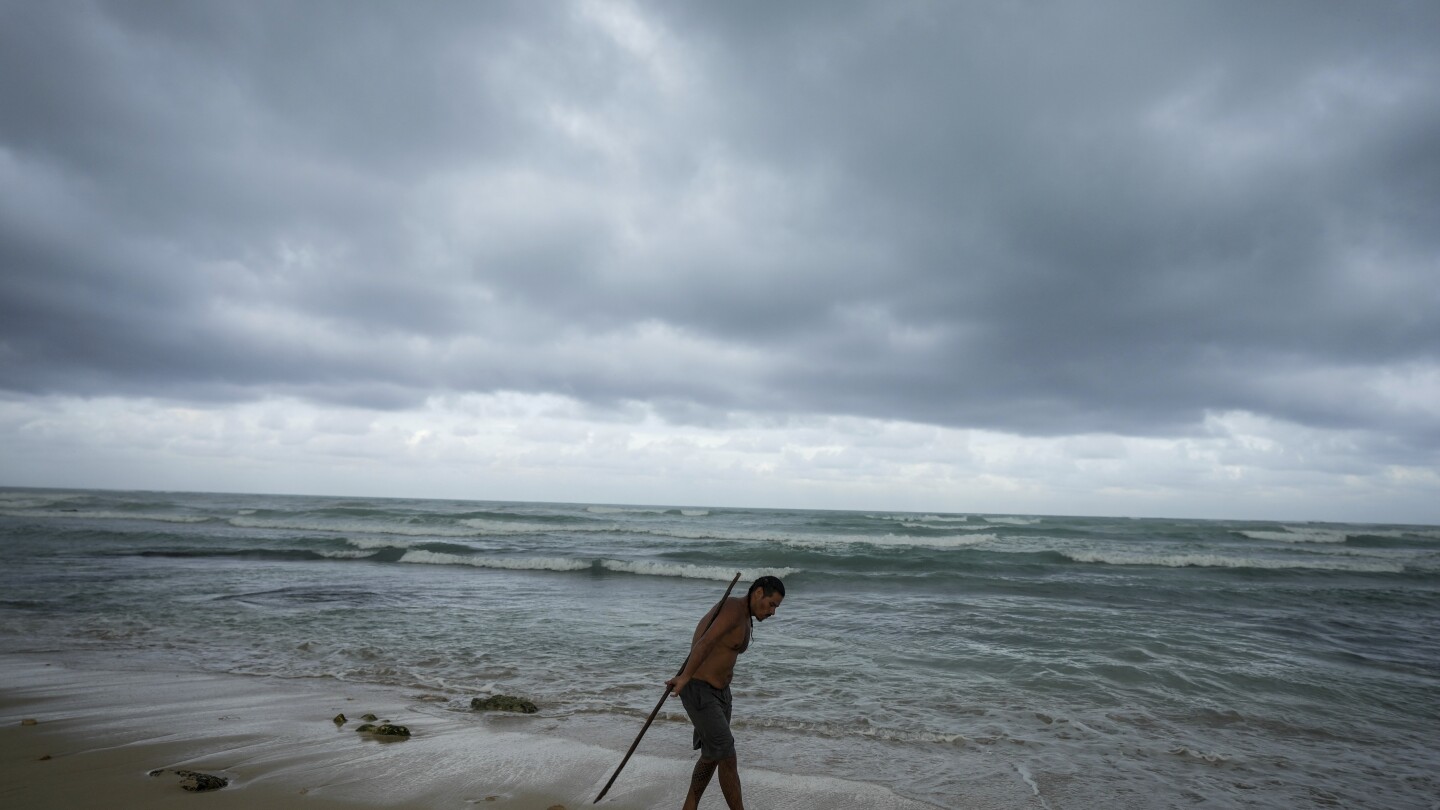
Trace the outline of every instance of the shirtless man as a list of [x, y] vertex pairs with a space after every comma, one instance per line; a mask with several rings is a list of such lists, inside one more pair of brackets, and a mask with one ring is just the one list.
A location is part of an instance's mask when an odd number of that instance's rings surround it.
[[[737, 658], [749, 647], [754, 619], [763, 621], [774, 614], [784, 598], [785, 588], [781, 580], [773, 576], [764, 576], [753, 581], [745, 597], [730, 597], [702, 617], [693, 634], [691, 654], [682, 672], [666, 684], [679, 696], [695, 728], [693, 748], [701, 750], [683, 810], [697, 810], [699, 800], [718, 766], [722, 792], [730, 810], [744, 810], [733, 735], [730, 731], [731, 695], [729, 687]], [[717, 609], [721, 612], [706, 632], [706, 626]]]

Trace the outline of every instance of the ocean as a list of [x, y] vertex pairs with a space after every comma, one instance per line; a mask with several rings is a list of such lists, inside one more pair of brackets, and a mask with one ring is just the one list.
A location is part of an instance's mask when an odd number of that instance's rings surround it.
[[[467, 712], [470, 697], [504, 692], [532, 699], [542, 711], [512, 721], [624, 751], [687, 652], [691, 630], [735, 576], [780, 575], [788, 593], [776, 617], [759, 625], [733, 682], [740, 767], [858, 779], [946, 809], [994, 806], [1018, 790], [1039, 808], [1440, 808], [1440, 528], [1427, 526], [604, 505], [218, 494], [0, 489], [0, 641], [9, 652], [102, 659], [106, 664], [374, 683], [439, 694], [438, 711]], [[689, 728], [678, 702], [671, 701], [641, 744], [641, 753], [676, 758], [676, 781], [689, 779]]]

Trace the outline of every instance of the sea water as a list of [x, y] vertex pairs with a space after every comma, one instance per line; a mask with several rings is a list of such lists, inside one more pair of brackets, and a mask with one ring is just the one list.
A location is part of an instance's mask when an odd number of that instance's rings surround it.
[[[756, 626], [753, 645], [735, 670], [735, 730], [744, 767], [863, 780], [945, 808], [992, 806], [1020, 791], [1030, 806], [1048, 808], [1438, 808], [1440, 789], [1440, 527], [1421, 526], [629, 506], [135, 492], [65, 492], [0, 489], [0, 643], [13, 652], [105, 655], [111, 663], [387, 684], [450, 696], [453, 711], [467, 711], [469, 697], [503, 692], [533, 699], [558, 733], [624, 750], [686, 654], [692, 628], [733, 577], [782, 576], [789, 594], [774, 618]], [[688, 723], [672, 701], [642, 744], [644, 754], [676, 757], [679, 781], [688, 773]]]

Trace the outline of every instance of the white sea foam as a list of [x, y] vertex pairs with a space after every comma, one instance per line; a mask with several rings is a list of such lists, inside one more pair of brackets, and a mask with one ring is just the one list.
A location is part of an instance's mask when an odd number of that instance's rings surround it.
[[945, 516], [929, 514], [923, 516], [907, 515], [870, 515], [869, 517], [876, 519], [905, 522], [924, 522], [928, 523], [937, 522], [949, 523], [958, 522], [969, 522], [969, 516]]
[[207, 516], [185, 515], [166, 513], [145, 512], [77, 511], [60, 511], [32, 510], [18, 511], [0, 510], [0, 514], [13, 517], [68, 518], [147, 521], [187, 524], [202, 523], [212, 519]]
[[[410, 549], [398, 560], [403, 563], [438, 565], [461, 565], [484, 568], [516, 570], [580, 571], [592, 568], [595, 564], [588, 560], [558, 557], [512, 557], [470, 556]], [[737, 573], [737, 568], [648, 561], [626, 561], [605, 559], [598, 562], [604, 570], [641, 575], [728, 581]], [[786, 576], [801, 570], [792, 568], [772, 569], [740, 569], [742, 579], [751, 580], [764, 575]]]
[[[522, 523], [512, 524], [519, 529], [475, 526], [420, 525], [397, 523], [382, 523], [353, 520], [319, 519], [274, 519], [239, 516], [228, 519], [230, 525], [240, 528], [305, 531], [348, 534], [390, 535], [406, 537], [473, 537], [496, 534], [510, 534], [545, 531], [549, 530]], [[471, 521], [461, 521], [467, 524]]]
[[1049, 804], [1041, 794], [1040, 789], [1028, 767], [1022, 763], [1014, 763], [1013, 766], [1022, 780], [1032, 791], [1035, 796], [1046, 810], [1052, 810]]
[[316, 550], [313, 552], [323, 557], [333, 559], [361, 559], [369, 556], [374, 552], [366, 550]]
[[922, 537], [888, 534], [882, 537], [868, 537], [859, 541], [867, 544], [900, 547], [951, 548], [969, 547], [995, 541], [999, 538], [994, 534], [975, 533], [973, 534], [950, 535], [935, 537]]
[[[966, 526], [945, 526], [944, 529], [952, 531], [984, 531], [993, 527], [981, 525], [968, 525]], [[902, 522], [901, 525], [906, 528], [927, 529], [936, 529], [940, 527], [931, 526], [925, 523], [907, 522]]]
[[1237, 557], [1211, 554], [1140, 554], [1136, 553], [1061, 551], [1064, 556], [1076, 562], [1116, 565], [1135, 565], [1178, 568], [1189, 567], [1332, 570], [1365, 573], [1401, 573], [1404, 569], [1403, 565], [1374, 561], [1314, 557], [1305, 559]]
[[681, 509], [680, 512], [681, 516], [694, 517], [709, 516], [709, 510], [701, 509]]
[[400, 558], [400, 562], [407, 563], [438, 565], [464, 565], [483, 568], [521, 570], [575, 571], [591, 568], [592, 564], [588, 561], [568, 558], [548, 557], [534, 557], [522, 558], [469, 556], [410, 549]]
[[[686, 579], [718, 579], [722, 582], [730, 581], [736, 574], [737, 569], [721, 565], [692, 565], [678, 562], [630, 561], [628, 559], [602, 559], [599, 567], [611, 571], [617, 571], [623, 574], [640, 574], [646, 577], [678, 577]], [[774, 577], [788, 577], [800, 568], [739, 568], [740, 579], [748, 581], [767, 575]]]
[[[930, 536], [929, 537], [889, 534], [883, 536], [789, 532], [766, 532], [754, 531], [732, 532], [720, 530], [655, 529], [637, 533], [680, 539], [771, 543], [805, 549], [833, 548], [863, 544], [899, 547], [936, 548], [953, 548], [974, 545], [996, 539], [994, 534], [973, 534]], [[969, 526], [961, 531], [972, 531]]]
[[990, 523], [995, 524], [1026, 526], [1037, 524], [1041, 522], [1041, 518], [1028, 518], [1005, 516], [986, 516], [983, 519]]
[[367, 553], [376, 550], [395, 547], [408, 548], [415, 540], [409, 539], [356, 537], [346, 537], [344, 542]]
[[805, 549], [835, 548], [865, 544], [879, 546], [927, 548], [954, 548], [975, 545], [997, 539], [994, 534], [969, 534], [971, 527], [956, 528], [968, 534], [922, 536], [888, 534], [881, 536], [822, 533], [744, 531], [661, 529], [650, 530], [641, 533], [679, 539], [770, 543]]
[[1212, 754], [1190, 749], [1186, 745], [1168, 749], [1168, 753], [1198, 760], [1215, 765], [1220, 765], [1228, 763], [1232, 759], [1228, 756], [1220, 754]]
[[794, 538], [812, 536], [799, 533], [750, 531], [728, 531], [717, 529], [652, 528], [640, 530], [630, 530], [634, 533], [678, 539], [731, 541], [738, 542], [761, 542], [786, 543]]
[[[632, 561], [602, 560], [600, 564], [605, 570], [642, 575], [730, 581], [738, 570], [732, 567], [714, 566], [703, 566], [690, 564], [647, 561]], [[782, 577], [795, 573], [801, 569], [787, 568], [764, 568], [760, 569], [738, 569], [742, 579], [749, 581], [765, 575], [772, 575]]]
[[1344, 543], [1348, 538], [1349, 534], [1344, 531], [1306, 527], [1298, 527], [1285, 526], [1283, 531], [1259, 531], [1243, 530], [1238, 533], [1249, 538], [1258, 540], [1291, 543]]
[[475, 530], [472, 534], [493, 535], [538, 534], [561, 530], [566, 531], [613, 531], [615, 526], [573, 527], [560, 527], [552, 525], [485, 519], [461, 519], [461, 524]]
[[933, 537], [888, 534], [883, 536], [799, 536], [783, 541], [786, 545], [799, 548], [828, 548], [837, 546], [862, 544], [898, 548], [923, 548], [946, 549], [969, 547], [997, 540], [997, 536], [993, 534], [970, 534]]

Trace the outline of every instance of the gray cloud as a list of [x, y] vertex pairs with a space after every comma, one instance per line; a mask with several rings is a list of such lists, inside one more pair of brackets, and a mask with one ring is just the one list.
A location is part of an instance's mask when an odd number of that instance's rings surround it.
[[855, 415], [1044, 435], [1097, 432], [1156, 436], [1201, 431], [1205, 414], [1238, 409], [1314, 427], [1370, 430], [1383, 457], [1437, 454], [1436, 415], [1395, 394], [1440, 370], [1440, 110], [1439, 11], [1425, 4], [1191, 4], [795, 4], [287, 4], [15, 3], [0, 13], [0, 388], [17, 394], [134, 395], [213, 401], [286, 396], [400, 409], [442, 392], [508, 390], [565, 394], [607, 409], [646, 400], [671, 419], [715, 424], [724, 412]]

